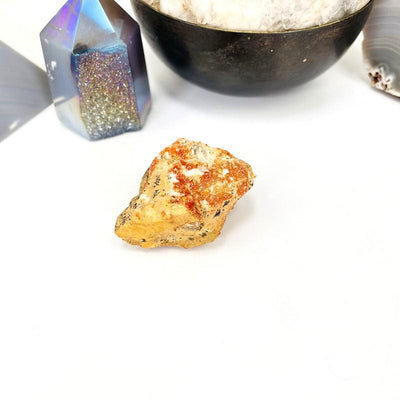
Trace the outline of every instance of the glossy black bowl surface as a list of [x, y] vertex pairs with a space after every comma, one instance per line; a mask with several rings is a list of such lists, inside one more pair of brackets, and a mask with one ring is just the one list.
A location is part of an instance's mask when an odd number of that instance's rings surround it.
[[262, 95], [272, 91], [290, 87], [309, 81], [324, 72], [338, 60], [352, 44], [362, 30], [372, 8], [373, 0], [360, 10], [344, 19], [321, 26], [305, 29], [274, 33], [234, 31], [228, 31], [190, 23], [166, 15], [149, 6], [144, 0], [131, 0], [134, 9], [144, 34], [150, 44], [168, 66], [185, 79], [208, 89], [223, 93], [248, 96], [253, 95]]

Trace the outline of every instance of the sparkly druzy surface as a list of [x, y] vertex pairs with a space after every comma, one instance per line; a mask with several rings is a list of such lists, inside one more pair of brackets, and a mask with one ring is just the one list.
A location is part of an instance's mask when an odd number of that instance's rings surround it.
[[142, 128], [150, 108], [150, 92], [139, 27], [137, 23], [113, 0], [69, 0], [46, 26], [41, 33], [41, 41], [53, 100], [60, 120], [70, 128], [90, 139], [99, 139]]
[[111, 136], [128, 131], [141, 128], [136, 103], [132, 76], [130, 72], [127, 50], [125, 44], [108, 50], [90, 50], [73, 56], [73, 66], [76, 77], [81, 109], [81, 115], [89, 135], [95, 139], [101, 137]]

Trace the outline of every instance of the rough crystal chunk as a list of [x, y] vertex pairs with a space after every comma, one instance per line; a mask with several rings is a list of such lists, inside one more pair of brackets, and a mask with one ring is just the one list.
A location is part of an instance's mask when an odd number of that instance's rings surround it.
[[115, 230], [116, 234], [128, 243], [146, 248], [165, 246], [176, 246], [189, 248], [209, 243], [218, 237], [229, 213], [234, 207], [236, 203], [252, 187], [255, 176], [249, 164], [236, 158], [227, 151], [198, 142], [185, 139], [180, 139], [163, 150], [154, 160], [142, 179], [139, 195], [133, 198], [129, 206], [117, 219]]
[[137, 23], [120, 7], [112, 0], [69, 0], [46, 26], [40, 34], [50, 87], [58, 116], [62, 122], [75, 131], [90, 139], [99, 139], [142, 128], [150, 107], [150, 93], [139, 27]]

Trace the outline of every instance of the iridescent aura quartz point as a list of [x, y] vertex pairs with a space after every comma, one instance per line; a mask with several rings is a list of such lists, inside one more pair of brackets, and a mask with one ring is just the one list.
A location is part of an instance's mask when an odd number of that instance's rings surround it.
[[46, 26], [40, 35], [52, 95], [58, 116], [63, 123], [73, 130], [90, 139], [99, 139], [141, 129], [150, 108], [150, 92], [139, 26], [123, 9], [112, 0], [69, 0]]

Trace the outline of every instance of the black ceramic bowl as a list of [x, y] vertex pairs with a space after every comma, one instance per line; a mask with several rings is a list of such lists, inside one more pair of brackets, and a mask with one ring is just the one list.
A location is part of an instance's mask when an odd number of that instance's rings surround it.
[[151, 46], [174, 71], [184, 78], [203, 87], [219, 92], [238, 95], [262, 95], [274, 90], [291, 87], [308, 81], [320, 75], [337, 61], [355, 40], [363, 28], [372, 7], [373, 0], [360, 10], [345, 18], [332, 23], [306, 29], [281, 32], [255, 32], [223, 30], [190, 23], [171, 17], [158, 11], [150, 6], [143, 0], [131, 0], [134, 9], [144, 34]]

